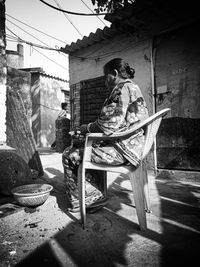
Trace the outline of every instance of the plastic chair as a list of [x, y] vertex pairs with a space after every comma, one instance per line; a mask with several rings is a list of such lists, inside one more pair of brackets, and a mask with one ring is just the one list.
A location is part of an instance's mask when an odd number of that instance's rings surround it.
[[[107, 191], [107, 172], [113, 172], [122, 173], [128, 175], [130, 179], [132, 187], [136, 211], [141, 231], [147, 229], [146, 213], [150, 211], [150, 204], [148, 188], [148, 184], [147, 171], [145, 165], [143, 161], [149, 152], [151, 148], [163, 117], [171, 109], [167, 108], [156, 113], [138, 124], [130, 130], [123, 132], [118, 133], [107, 136], [101, 133], [90, 133], [86, 135], [86, 139], [82, 164], [79, 165], [78, 174], [79, 198], [80, 205], [81, 221], [83, 228], [85, 227], [86, 223], [86, 217], [85, 194], [85, 170], [88, 169], [101, 170], [103, 173], [103, 192], [106, 197]], [[145, 129], [145, 143], [140, 165], [136, 169], [136, 167], [130, 164], [129, 165], [111, 166], [103, 164], [98, 164], [91, 162], [92, 145], [94, 141], [99, 140], [108, 140], [112, 141], [128, 138], [141, 128]]]

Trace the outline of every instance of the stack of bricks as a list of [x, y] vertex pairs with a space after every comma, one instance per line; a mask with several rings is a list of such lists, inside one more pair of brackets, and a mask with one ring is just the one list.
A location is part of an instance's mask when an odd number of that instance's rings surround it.
[[105, 100], [108, 95], [108, 90], [105, 86], [105, 83], [104, 76], [101, 77], [92, 79], [84, 81], [81, 84], [80, 107], [81, 114], [81, 118], [80, 123], [82, 124], [86, 124], [95, 121], [99, 115], [102, 107]]

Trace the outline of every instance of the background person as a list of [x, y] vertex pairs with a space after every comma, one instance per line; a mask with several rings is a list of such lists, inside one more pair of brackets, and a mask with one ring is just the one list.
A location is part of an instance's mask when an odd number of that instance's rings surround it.
[[59, 113], [57, 118], [65, 117], [69, 119], [70, 119], [70, 114], [68, 112], [68, 103], [67, 102], [63, 102], [62, 104], [61, 102], [61, 107], [62, 109]]
[[[70, 121], [70, 114], [68, 112], [68, 104], [67, 102], [63, 102], [62, 104], [61, 102], [61, 107], [62, 109], [59, 113], [56, 120], [58, 119], [65, 118], [69, 119]], [[55, 139], [51, 146], [52, 149], [55, 149], [56, 147], [56, 141]]]

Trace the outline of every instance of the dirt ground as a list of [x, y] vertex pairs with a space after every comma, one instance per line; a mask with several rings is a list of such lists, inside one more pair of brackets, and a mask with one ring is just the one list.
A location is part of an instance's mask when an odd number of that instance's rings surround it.
[[128, 266], [132, 267], [149, 266], [197, 266], [194, 260], [199, 260], [200, 246], [200, 184], [164, 179], [155, 177], [153, 173], [149, 171], [149, 179], [151, 206], [151, 213], [147, 215], [148, 230], [142, 233], [139, 228], [130, 185], [126, 177], [118, 176], [109, 176], [108, 189], [109, 202], [105, 207], [96, 213], [87, 215], [87, 224], [86, 229], [82, 229], [79, 221], [80, 215], [67, 213], [68, 204], [65, 195], [61, 154], [48, 149], [39, 151], [45, 173], [46, 174], [35, 182], [52, 184], [54, 188], [48, 200], [42, 205], [36, 208], [27, 208], [17, 205], [12, 198], [7, 198], [1, 201], [0, 210], [0, 267], [17, 266], [96, 266], [109, 267]]

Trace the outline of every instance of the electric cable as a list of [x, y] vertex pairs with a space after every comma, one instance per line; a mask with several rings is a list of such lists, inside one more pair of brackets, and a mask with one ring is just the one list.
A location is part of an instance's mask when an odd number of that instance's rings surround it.
[[25, 25], [43, 34], [58, 41], [63, 43], [65, 44], [67, 43], [63, 41], [50, 35], [39, 30], [23, 22], [18, 19], [17, 19], [10, 15], [6, 13], [6, 17], [7, 16]]
[[[27, 34], [34, 38], [40, 42], [44, 44], [50, 48], [47, 50], [52, 50], [60, 52], [62, 51], [59, 49], [52, 48], [47, 44], [39, 39], [33, 35], [29, 33], [25, 30], [19, 26], [7, 19], [10, 23], [14, 25], [23, 31]], [[34, 44], [31, 42], [25, 41], [21, 38], [19, 37], [15, 34], [9, 29], [9, 31], [13, 33], [13, 34], [19, 38], [25, 43], [30, 44], [32, 46], [37, 46], [38, 48], [47, 49], [47, 47], [43, 47], [39, 45], [35, 44]], [[63, 56], [68, 57], [64, 54], [60, 54]]]
[[42, 0], [39, 0], [39, 1], [52, 8], [58, 11], [59, 11], [69, 14], [73, 15], [86, 16], [97, 16], [111, 14], [113, 13], [96, 13], [98, 14], [90, 13], [91, 14], [81, 13], [73, 12], [61, 9], [54, 6]]
[[37, 50], [38, 49], [33, 48], [33, 50], [34, 50], [43, 56], [57, 65], [66, 70], [68, 70], [68, 69], [56, 62], [45, 55]]
[[[98, 56], [88, 57], [86, 55], [86, 57], [71, 55], [73, 57], [78, 58], [82, 60], [93, 60], [97, 61], [105, 58], [110, 56], [110, 55], [118, 53], [125, 50], [129, 48], [131, 46], [127, 46], [129, 47], [126, 47], [120, 50], [106, 53], [103, 54]], [[54, 48], [50, 49], [50, 50], [54, 50], [58, 52], [62, 52], [64, 56], [66, 54], [63, 49], [52, 49]], [[29, 43], [31, 46], [35, 46], [35, 44], [29, 42]], [[16, 26], [23, 30], [22, 28], [13, 23]], [[38, 40], [46, 45], [45, 43], [41, 41], [37, 38], [36, 39]], [[17, 35], [12, 32], [13, 34], [19, 38]], [[42, 48], [42, 46], [39, 47], [36, 45], [38, 48]], [[44, 47], [44, 49], [47, 49], [47, 47]], [[25, 32], [27, 33], [26, 30]], [[34, 35], [33, 37], [35, 38]], [[21, 37], [20, 39], [22, 40]]]
[[9, 22], [17, 27], [23, 31], [27, 34], [34, 38], [35, 39], [49, 47], [51, 47], [49, 45], [39, 39], [28, 32], [20, 27], [20, 26], [17, 25], [8, 19], [6, 20], [9, 21]]
[[[95, 14], [91, 8], [82, 0], [80, 1], [94, 14]], [[97, 19], [98, 19], [106, 26], [105, 22], [99, 17], [97, 15]]]
[[[71, 24], [75, 29], [82, 38], [83, 36], [79, 30], [74, 24], [67, 14], [63, 12], [62, 12], [65, 17]], [[59, 4], [57, 0], [54, 0], [54, 1], [59, 8], [62, 8], [60, 4]]]
[[[57, 49], [56, 49], [49, 47], [45, 47], [37, 44], [31, 43], [33, 42], [26, 41], [21, 38], [16, 35], [14, 36], [17, 36], [16, 42], [17, 41], [21, 41], [19, 42], [25, 43], [31, 46], [35, 46], [39, 48], [44, 49], [56, 51], [60, 52], [60, 48], [59, 50]], [[6, 27], [8, 30], [14, 34], [8, 27]]]
[[[31, 45], [30, 41], [29, 44], [32, 48], [32, 49], [33, 49], [40, 54], [45, 57], [49, 60], [51, 61], [62, 68], [66, 70], [68, 70], [68, 69], [56, 62], [45, 55], [37, 50], [38, 49], [33, 48], [35, 45]], [[18, 41], [22, 41], [24, 40], [19, 37], [12, 31], [7, 27], [6, 28], [18, 38]], [[56, 51], [59, 51], [55, 49], [53, 49]], [[60, 49], [59, 52], [61, 52]], [[41, 48], [40, 46], [39, 48]]]
[[[72, 57], [79, 58], [81, 60], [89, 60], [93, 61], [93, 60], [97, 61], [103, 59], [112, 55], [113, 54], [119, 53], [128, 49], [133, 46], [132, 45], [132, 44], [120, 50], [109, 52], [102, 54], [98, 56], [88, 57], [86, 55], [86, 57], [71, 55]], [[49, 48], [49, 50], [53, 50], [64, 53], [65, 52], [61, 49], [53, 49]], [[30, 45], [34, 47], [35, 46], [36, 46], [39, 48], [43, 48], [40, 46], [34, 45], [33, 43], [25, 41], [26, 42], [30, 44]], [[22, 39], [15, 34], [10, 30], [13, 34], [19, 38], [19, 40], [23, 40], [22, 41], [24, 40]], [[48, 47], [44, 47], [44, 49], [48, 49]]]

